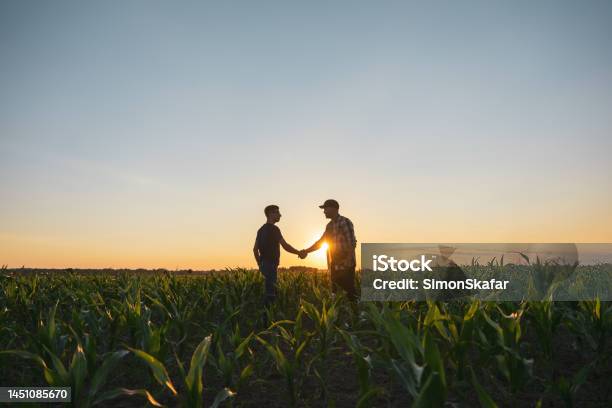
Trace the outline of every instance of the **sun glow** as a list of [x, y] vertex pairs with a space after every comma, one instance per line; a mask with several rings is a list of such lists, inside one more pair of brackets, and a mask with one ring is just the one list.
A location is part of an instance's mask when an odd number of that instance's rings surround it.
[[321, 266], [325, 266], [327, 263], [327, 251], [329, 246], [328, 243], [324, 242], [320, 248], [316, 251], [312, 253], [313, 257], [313, 259], [317, 261], [317, 263], [321, 265]]

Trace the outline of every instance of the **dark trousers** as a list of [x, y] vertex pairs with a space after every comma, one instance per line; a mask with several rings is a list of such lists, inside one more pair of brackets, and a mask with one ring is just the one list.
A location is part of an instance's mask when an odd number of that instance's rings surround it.
[[262, 259], [259, 264], [260, 270], [264, 277], [265, 281], [265, 296], [264, 300], [266, 305], [273, 303], [276, 297], [276, 287], [277, 277], [278, 261], [274, 261], [266, 260]]
[[330, 274], [332, 285], [332, 293], [337, 293], [338, 289], [339, 288], [343, 289], [347, 294], [348, 299], [352, 301], [357, 301], [357, 295], [355, 285], [355, 267], [343, 268], [338, 269], [331, 265], [331, 270]]

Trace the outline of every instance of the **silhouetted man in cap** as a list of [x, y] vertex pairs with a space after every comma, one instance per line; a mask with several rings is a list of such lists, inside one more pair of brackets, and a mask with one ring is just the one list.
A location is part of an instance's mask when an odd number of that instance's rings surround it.
[[352, 222], [347, 218], [339, 214], [339, 204], [336, 200], [328, 199], [318, 207], [323, 209], [326, 218], [330, 219], [321, 238], [310, 247], [301, 251], [300, 255], [309, 253], [319, 249], [325, 241], [328, 245], [328, 265], [332, 286], [332, 292], [336, 294], [338, 286], [345, 290], [349, 299], [353, 301], [357, 299], [355, 284], [355, 275], [356, 259], [355, 255], [356, 239]]

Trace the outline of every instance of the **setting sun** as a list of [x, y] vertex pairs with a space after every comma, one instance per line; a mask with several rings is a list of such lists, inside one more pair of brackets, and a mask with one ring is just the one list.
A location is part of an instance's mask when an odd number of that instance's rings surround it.
[[316, 267], [326, 267], [327, 263], [327, 251], [329, 246], [327, 242], [324, 242], [321, 247], [321, 248], [311, 254], [312, 258], [316, 263]]

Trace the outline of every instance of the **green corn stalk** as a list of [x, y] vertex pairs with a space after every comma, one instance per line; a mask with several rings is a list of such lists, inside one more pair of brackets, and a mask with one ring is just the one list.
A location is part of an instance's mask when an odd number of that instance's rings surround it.
[[158, 402], [148, 390], [144, 389], [135, 389], [117, 388], [110, 391], [103, 393], [95, 403], [103, 402], [115, 399], [119, 397], [125, 397], [140, 396], [145, 398], [149, 404], [155, 407], [165, 407], [160, 403]]
[[590, 373], [594, 367], [595, 363], [589, 363], [581, 368], [576, 374], [569, 379], [565, 376], [561, 376], [554, 381], [548, 388], [548, 392], [553, 391], [561, 398], [566, 408], [572, 408], [580, 406], [576, 404], [575, 397], [578, 390], [587, 380]]
[[497, 408], [497, 405], [491, 397], [482, 386], [478, 381], [478, 380], [471, 366], [470, 368], [472, 384], [477, 393], [478, 399], [482, 408]]
[[[161, 285], [164, 290], [155, 290], [154, 295], [146, 295], [153, 305], [161, 311], [163, 319], [168, 322], [168, 329], [165, 337], [168, 342], [179, 348], [179, 353], [183, 352], [183, 344], [187, 337], [187, 331], [190, 324], [194, 319], [194, 315], [202, 298], [200, 295], [193, 300], [189, 300], [180, 294], [180, 287], [175, 277], [169, 279], [164, 279]], [[176, 332], [176, 339], [170, 340], [170, 334]]]
[[141, 298], [142, 288], [140, 281], [137, 281], [126, 290], [128, 294], [124, 302], [115, 302], [115, 311], [121, 321], [120, 326], [126, 325], [129, 331], [130, 344], [136, 346], [160, 360], [165, 360], [168, 354], [168, 345], [166, 333], [172, 320], [164, 320], [163, 325], [157, 326], [152, 322], [152, 312], [150, 308], [142, 302]]
[[554, 302], [550, 298], [547, 300], [530, 302], [527, 311], [527, 316], [533, 324], [539, 339], [539, 343], [542, 347], [545, 360], [551, 362], [553, 361], [553, 339], [561, 322], [562, 314], [555, 312]]
[[42, 312], [40, 319], [39, 317], [37, 334], [34, 340], [36, 346], [36, 350], [39, 354], [43, 354], [47, 351], [56, 355], [61, 355], [66, 346], [68, 340], [68, 336], [62, 333], [56, 322], [57, 309], [59, 301], [57, 301], [50, 311], [45, 323], [42, 317]]
[[[264, 333], [272, 333], [272, 328], [279, 331], [274, 337], [275, 343], [273, 344], [258, 335], [255, 336], [256, 340], [264, 346], [275, 363], [277, 371], [284, 377], [290, 406], [294, 407], [297, 403], [299, 390], [299, 375], [304, 353], [312, 337], [303, 333], [301, 321], [302, 311], [301, 309], [294, 321], [281, 321], [273, 323]], [[282, 340], [289, 347], [290, 351], [287, 355], [279, 346], [279, 340]], [[289, 332], [282, 324], [289, 324], [293, 326], [293, 332]]]
[[308, 316], [314, 325], [312, 336], [314, 340], [318, 345], [318, 349], [317, 354], [313, 357], [308, 366], [307, 373], [314, 363], [314, 373], [320, 382], [323, 393], [322, 398], [328, 404], [329, 393], [327, 385], [328, 384], [327, 361], [330, 352], [335, 341], [335, 336], [336, 330], [335, 326], [338, 316], [337, 304], [333, 301], [328, 307], [326, 299], [323, 299], [320, 310], [312, 304], [306, 301], [302, 301], [302, 308], [298, 314], [303, 310], [305, 315]]
[[468, 357], [467, 353], [473, 344], [473, 335], [480, 304], [479, 300], [473, 300], [462, 313], [452, 313], [445, 310], [442, 304], [438, 304], [431, 301], [427, 302], [428, 309], [422, 324], [424, 330], [435, 331], [443, 339], [449, 355], [450, 361], [457, 372], [457, 379], [461, 381], [465, 379], [465, 371], [468, 361]]
[[297, 396], [296, 377], [298, 369], [298, 366], [295, 360], [292, 360], [286, 357], [285, 353], [280, 349], [278, 345], [272, 345], [265, 340], [258, 336], [256, 338], [268, 351], [274, 360], [278, 371], [285, 379], [288, 397], [289, 397], [289, 404], [291, 407], [295, 407], [297, 402]]
[[[374, 304], [368, 304], [368, 312], [379, 331], [391, 346], [391, 354], [384, 352], [378, 356], [396, 375], [404, 387], [414, 397], [413, 406], [420, 407], [428, 406], [435, 407], [441, 407], [446, 399], [447, 389], [446, 375], [441, 354], [430, 330], [426, 330], [422, 341], [411, 327], [403, 324], [400, 319], [400, 309], [394, 312], [383, 303], [382, 313]], [[400, 358], [394, 358], [395, 354]]]
[[194, 352], [191, 359], [189, 371], [186, 374], [181, 361], [177, 358], [177, 362], [187, 390], [187, 405], [191, 407], [201, 407], [203, 398], [203, 369], [209, 352], [211, 341], [211, 336], [207, 336], [198, 346]]
[[[179, 395], [172, 381], [164, 364], [153, 356], [141, 350], [129, 348], [136, 357], [147, 365], [151, 372], [154, 378], [161, 386], [170, 391], [172, 395], [180, 400], [186, 407], [193, 408], [201, 408], [203, 405], [203, 369], [209, 352], [212, 336], [210, 335], [203, 339], [197, 347], [192, 355], [189, 369], [186, 373], [184, 366], [177, 357], [176, 359], [183, 381], [186, 392], [185, 395]], [[227, 388], [223, 388], [217, 395], [212, 407], [216, 407], [227, 398], [233, 397], [235, 393]]]
[[467, 357], [469, 349], [473, 346], [473, 340], [474, 328], [476, 324], [476, 320], [480, 309], [480, 302], [476, 300], [472, 302], [463, 316], [457, 316], [457, 318], [452, 320], [455, 324], [451, 327], [451, 331], [454, 341], [454, 342], [451, 348], [451, 355], [457, 367], [457, 375], [459, 380], [463, 380], [468, 358]]
[[[88, 369], [88, 363], [82, 346], [79, 342], [69, 365], [65, 366], [59, 357], [48, 349], [45, 357], [23, 350], [9, 350], [0, 352], [0, 354], [14, 355], [34, 362], [42, 368], [45, 380], [49, 386], [60, 387], [71, 387], [72, 397], [72, 406], [79, 407], [89, 407], [108, 400], [109, 393], [100, 393], [107, 380], [109, 375], [119, 362], [128, 352], [124, 350], [107, 353], [101, 357], [101, 363], [92, 369]], [[88, 380], [88, 388], [84, 387]]]
[[520, 342], [522, 333], [520, 321], [525, 309], [526, 304], [524, 302], [519, 309], [508, 316], [497, 305], [496, 307], [500, 315], [500, 323], [493, 321], [486, 311], [482, 309], [481, 313], [488, 325], [494, 332], [494, 339], [490, 342], [486, 340], [486, 336], [481, 330], [481, 337], [489, 347], [489, 352], [493, 354], [500, 371], [509, 383], [511, 392], [514, 394], [524, 387], [531, 377], [532, 373], [533, 359], [526, 359], [521, 355], [520, 346]]
[[446, 374], [441, 354], [437, 345], [432, 335], [428, 331], [423, 338], [423, 347], [425, 364], [424, 368], [423, 377], [426, 379], [418, 395], [413, 403], [413, 407], [443, 407], [446, 400], [447, 388]]
[[523, 253], [519, 253], [530, 267], [529, 272], [530, 277], [529, 282], [529, 288], [530, 292], [528, 296], [532, 299], [548, 299], [553, 297], [558, 287], [569, 277], [574, 274], [579, 264], [578, 260], [571, 264], [565, 264], [554, 261], [547, 260], [543, 262], [537, 255], [536, 262], [532, 263], [529, 257]]
[[571, 317], [568, 324], [571, 330], [585, 339], [590, 347], [598, 354], [604, 362], [609, 356], [605, 354], [605, 348], [607, 340], [612, 331], [612, 302], [601, 302], [598, 297], [594, 300], [590, 301], [582, 301], [578, 303], [578, 310]]
[[326, 301], [324, 298], [320, 310], [312, 304], [306, 301], [302, 301], [302, 309], [305, 315], [309, 317], [314, 324], [314, 333], [317, 337], [319, 349], [318, 354], [324, 361], [327, 357], [333, 343], [334, 343], [336, 330], [335, 329], [335, 324], [338, 318], [338, 310], [335, 302], [328, 306]]
[[161, 385], [166, 388], [175, 396], [178, 394], [172, 381], [164, 364], [155, 357], [143, 350], [131, 348], [127, 348], [139, 359], [147, 365], [151, 372], [155, 380]]
[[[216, 358], [213, 359], [212, 364], [220, 375], [223, 381], [224, 385], [233, 389], [239, 390], [243, 384], [253, 373], [254, 367], [251, 362], [247, 363], [242, 369], [241, 366], [245, 356], [251, 356], [252, 352], [249, 347], [254, 335], [253, 332], [243, 338], [240, 334], [239, 324], [236, 324], [234, 332], [229, 338], [229, 345], [230, 351], [226, 353], [223, 349], [222, 344], [224, 337], [215, 335], [215, 341], [217, 349]], [[238, 378], [234, 378], [236, 372], [239, 372]]]
[[357, 375], [359, 387], [359, 391], [357, 407], [359, 408], [368, 407], [372, 398], [377, 395], [382, 394], [384, 390], [380, 387], [372, 387], [371, 377], [372, 363], [370, 355], [371, 351], [361, 344], [357, 336], [348, 332], [338, 328], [338, 332], [340, 333], [351, 352], [355, 365], [357, 368]]
[[[367, 311], [369, 318], [376, 326], [384, 342], [381, 350], [376, 350], [376, 355], [380, 360], [394, 371], [404, 388], [414, 397], [418, 396], [423, 372], [423, 365], [417, 362], [417, 355], [422, 355], [422, 349], [417, 337], [413, 331], [408, 327], [402, 324], [396, 317], [391, 315], [386, 304], [383, 304], [383, 312], [379, 311], [377, 307], [373, 304], [368, 304]], [[395, 358], [396, 354], [400, 359]]]

